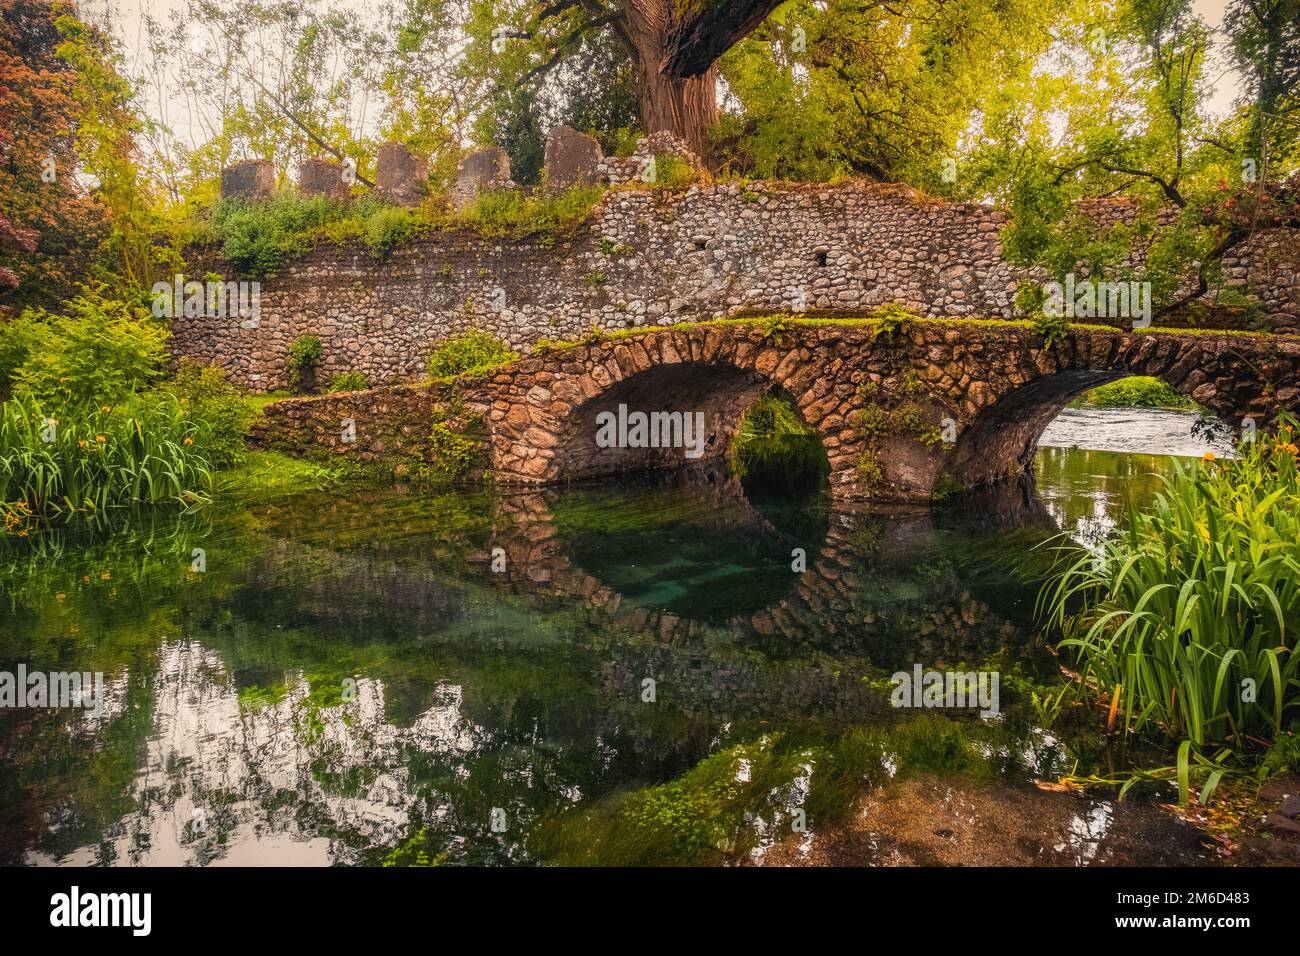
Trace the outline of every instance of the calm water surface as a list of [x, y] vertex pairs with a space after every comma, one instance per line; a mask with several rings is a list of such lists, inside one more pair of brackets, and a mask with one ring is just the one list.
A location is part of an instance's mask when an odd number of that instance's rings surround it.
[[[1156, 455], [1043, 447], [1037, 466], [1037, 495], [1006, 494], [937, 513], [876, 514], [839, 509], [819, 495], [793, 501], [752, 496], [723, 472], [525, 495], [431, 494], [410, 488], [305, 494], [243, 508], [135, 520], [111, 534], [62, 531], [0, 555], [0, 669], [103, 671], [107, 685], [104, 715], [21, 709], [0, 713], [0, 862], [44, 864], [334, 864], [716, 862], [758, 856], [802, 805], [814, 835], [844, 801], [837, 788], [848, 778], [881, 780], [916, 769], [1014, 788], [1067, 773], [1091, 744], [1063, 742], [1035, 727], [1024, 697], [1056, 671], [1033, 622], [1036, 588], [1051, 555], [1039, 545], [1064, 529], [1084, 541], [1110, 528], [1129, 500], [1150, 496], [1170, 459]], [[902, 716], [888, 706], [888, 674], [912, 666], [993, 669], [1003, 673], [1002, 718]], [[1184, 432], [1192, 416], [1092, 411], [1085, 433], [1048, 434], [1051, 443], [1112, 446], [1140, 420], [1148, 449], [1200, 454]], [[1111, 811], [1100, 801], [1078, 811], [1079, 863]]]

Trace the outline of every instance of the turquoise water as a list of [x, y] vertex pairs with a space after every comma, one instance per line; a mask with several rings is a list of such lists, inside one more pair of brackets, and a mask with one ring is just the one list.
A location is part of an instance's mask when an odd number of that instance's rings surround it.
[[[0, 711], [0, 862], [46, 864], [337, 864], [727, 862], [751, 855], [799, 807], [813, 833], [845, 817], [856, 789], [915, 772], [1019, 788], [1097, 757], [1094, 740], [1059, 740], [1033, 726], [1027, 691], [1055, 680], [1056, 664], [1034, 622], [1034, 598], [1060, 527], [1083, 537], [1104, 531], [1127, 504], [1151, 494], [1166, 457], [1043, 448], [1034, 494], [1023, 489], [934, 512], [877, 513], [839, 508], [822, 495], [751, 495], [723, 470], [534, 494], [431, 493], [412, 487], [303, 494], [236, 510], [124, 519], [110, 532], [53, 531], [34, 543], [8, 542], [0, 559], [0, 670], [103, 672], [103, 715], [71, 708]], [[902, 715], [888, 706], [889, 674], [916, 665], [1000, 671], [1002, 717]]]

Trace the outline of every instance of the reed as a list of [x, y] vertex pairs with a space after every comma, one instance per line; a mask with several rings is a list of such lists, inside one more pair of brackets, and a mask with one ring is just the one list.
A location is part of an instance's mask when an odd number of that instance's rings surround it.
[[1058, 646], [1076, 653], [1083, 683], [1110, 701], [1110, 730], [1125, 735], [1153, 730], [1188, 744], [1179, 748], [1178, 773], [1185, 798], [1188, 771], [1199, 766], [1216, 782], [1220, 757], [1210, 762], [1204, 756], [1217, 749], [1238, 756], [1257, 755], [1287, 733], [1300, 715], [1300, 666], [1294, 648], [1300, 624], [1300, 495], [1294, 422], [1284, 421], [1276, 435], [1241, 444], [1234, 460], [1217, 460], [1210, 453], [1200, 462], [1176, 465], [1149, 509], [1131, 511], [1124, 526], [1094, 554], [1084, 555], [1050, 577], [1039, 595], [1039, 612], [1065, 635]]
[[100, 510], [128, 504], [172, 502], [189, 505], [209, 500], [215, 474], [207, 450], [216, 438], [209, 423], [192, 420], [182, 399], [169, 395], [156, 393], [137, 397], [118, 407], [103, 406], [62, 413], [47, 413], [36, 401], [20, 396], [0, 407], [0, 503], [7, 531], [22, 530], [33, 519]]

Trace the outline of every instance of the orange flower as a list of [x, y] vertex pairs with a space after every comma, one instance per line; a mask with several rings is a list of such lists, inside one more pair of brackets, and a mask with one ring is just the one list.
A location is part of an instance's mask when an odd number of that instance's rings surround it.
[[1203, 456], [1202, 462], [1213, 462], [1216, 458], [1215, 454], [1211, 451], [1207, 451]]
[[86, 440], [78, 440], [78, 444], [80, 448], [86, 448], [88, 444]]
[[187, 436], [182, 443], [187, 446], [194, 444], [192, 438]]
[[97, 434], [95, 438], [96, 442], [101, 444], [106, 442], [106, 438], [101, 434]]

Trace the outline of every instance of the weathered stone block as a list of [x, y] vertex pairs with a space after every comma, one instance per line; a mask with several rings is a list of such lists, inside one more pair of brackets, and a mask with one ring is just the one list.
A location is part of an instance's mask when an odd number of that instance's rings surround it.
[[274, 169], [268, 160], [244, 160], [224, 169], [222, 173], [221, 188], [221, 198], [239, 198], [253, 200], [262, 200], [268, 198], [274, 189], [275, 179]]
[[510, 177], [510, 163], [508, 153], [502, 147], [485, 147], [470, 153], [458, 164], [456, 182], [453, 188], [453, 202], [458, 208], [472, 202], [479, 192], [487, 190], [514, 187]]
[[600, 176], [600, 168], [603, 157], [599, 143], [591, 136], [578, 132], [561, 124], [553, 129], [547, 139], [544, 159], [547, 188], [555, 190], [561, 190], [598, 183]]
[[299, 168], [299, 191], [306, 196], [322, 195], [343, 199], [349, 195], [349, 184], [344, 181], [340, 164], [334, 161], [321, 158], [313, 158], [302, 161]]
[[384, 199], [397, 205], [408, 206], [417, 205], [423, 197], [428, 176], [426, 159], [415, 155], [403, 144], [389, 141], [379, 149], [376, 182], [377, 191]]

